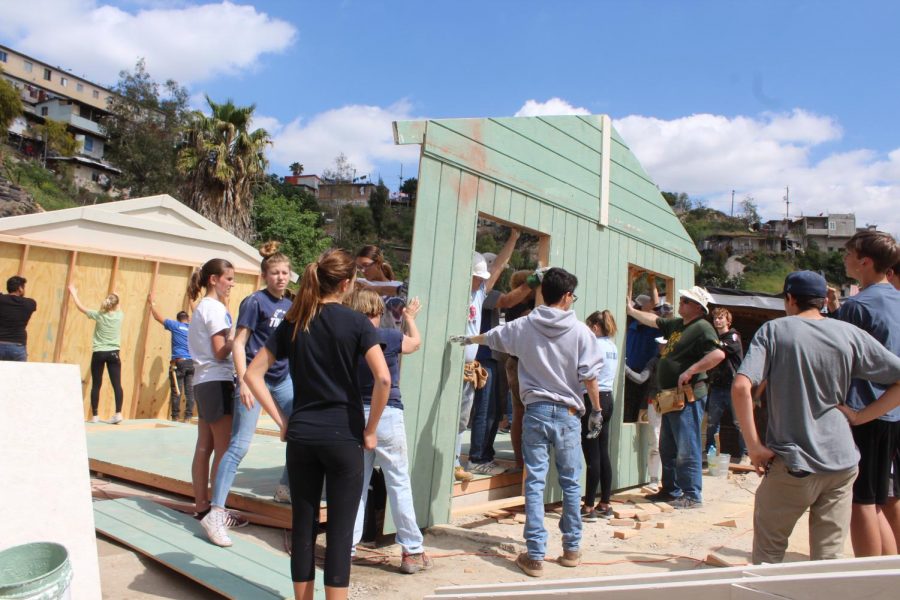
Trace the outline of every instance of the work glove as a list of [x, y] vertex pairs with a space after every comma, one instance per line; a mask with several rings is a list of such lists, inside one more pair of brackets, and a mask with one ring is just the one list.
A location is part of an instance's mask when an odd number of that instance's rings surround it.
[[449, 338], [449, 343], [464, 346], [473, 344], [473, 343], [470, 337], [463, 335], [454, 335]]
[[599, 436], [603, 423], [603, 419], [602, 412], [598, 411], [592, 411], [588, 421], [589, 430], [586, 436], [589, 439], [594, 439]]
[[543, 267], [535, 270], [532, 274], [527, 277], [526, 282], [528, 286], [532, 289], [534, 289], [540, 286], [544, 275], [551, 267]]

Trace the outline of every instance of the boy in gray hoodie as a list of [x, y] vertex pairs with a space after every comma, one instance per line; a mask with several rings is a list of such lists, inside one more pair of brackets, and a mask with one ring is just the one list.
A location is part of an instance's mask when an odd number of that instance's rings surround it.
[[585, 324], [579, 321], [571, 307], [577, 298], [574, 293], [578, 283], [575, 276], [560, 268], [551, 268], [542, 276], [541, 291], [546, 305], [538, 306], [527, 316], [477, 336], [453, 338], [465, 344], [484, 344], [495, 350], [517, 356], [519, 361], [520, 394], [526, 409], [523, 426], [523, 452], [526, 470], [525, 491], [526, 522], [525, 533], [527, 552], [519, 555], [515, 563], [528, 575], [536, 577], [543, 575], [542, 564], [546, 550], [547, 531], [544, 526], [544, 492], [551, 446], [555, 451], [555, 460], [563, 495], [563, 512], [560, 522], [564, 553], [557, 561], [563, 566], [574, 567], [580, 563], [582, 527], [580, 516], [580, 490], [581, 461], [580, 417], [586, 412], [581, 393], [583, 383], [594, 409], [591, 415], [591, 430], [599, 433], [602, 423], [597, 375], [604, 360], [594, 335]]

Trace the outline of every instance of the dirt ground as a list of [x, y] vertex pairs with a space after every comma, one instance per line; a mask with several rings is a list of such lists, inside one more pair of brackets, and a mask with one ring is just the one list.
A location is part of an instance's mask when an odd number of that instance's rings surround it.
[[[731, 474], [729, 479], [704, 476], [704, 506], [700, 509], [653, 514], [650, 521], [653, 527], [643, 528], [628, 540], [614, 539], [613, 533], [624, 528], [611, 526], [608, 522], [584, 523], [583, 565], [574, 569], [560, 567], [553, 560], [561, 551], [558, 514], [548, 512], [546, 519], [549, 537], [545, 579], [554, 579], [706, 568], [705, 560], [712, 551], [737, 565], [748, 562], [752, 539], [752, 513], [754, 493], [760, 481], [755, 474]], [[359, 600], [371, 598], [422, 598], [438, 587], [465, 584], [513, 582], [529, 579], [512, 563], [517, 553], [524, 549], [523, 524], [502, 524], [483, 515], [473, 515], [426, 531], [425, 544], [435, 563], [433, 570], [411, 576], [399, 574], [400, 548], [395, 545], [361, 548], [352, 570], [350, 597]], [[189, 598], [207, 599], [219, 596], [172, 571], [111, 541], [100, 538], [98, 542], [103, 596], [110, 599]], [[278, 550], [285, 549], [285, 531], [252, 525], [232, 533]], [[794, 530], [786, 561], [806, 560], [808, 556], [807, 520], [805, 516]], [[616, 497], [622, 498], [639, 491], [632, 490]], [[734, 520], [734, 526], [716, 524]], [[848, 543], [845, 555], [852, 556]], [[665, 523], [665, 528], [657, 528], [656, 523]], [[324, 545], [324, 535], [318, 539]]]

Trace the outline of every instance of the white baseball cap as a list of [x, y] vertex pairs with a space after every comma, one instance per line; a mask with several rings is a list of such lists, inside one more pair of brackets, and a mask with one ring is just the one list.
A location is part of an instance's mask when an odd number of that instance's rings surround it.
[[487, 267], [487, 262], [484, 255], [474, 251], [472, 262], [472, 276], [486, 280], [490, 279], [491, 275]]

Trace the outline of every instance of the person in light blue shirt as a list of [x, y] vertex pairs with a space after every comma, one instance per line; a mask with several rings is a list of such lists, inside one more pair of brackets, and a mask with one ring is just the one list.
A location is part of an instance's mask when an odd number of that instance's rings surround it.
[[[611, 463], [609, 452], [609, 434], [613, 408], [613, 384], [618, 371], [619, 352], [614, 340], [617, 329], [615, 320], [609, 309], [592, 313], [585, 321], [596, 337], [599, 351], [603, 359], [597, 376], [603, 421], [599, 435], [591, 436], [590, 416], [593, 410], [588, 401], [584, 402], [586, 410], [582, 418], [581, 434], [582, 450], [586, 465], [586, 484], [582, 517], [584, 521], [593, 522], [599, 518], [608, 519], [614, 516], [610, 504], [612, 476]], [[600, 489], [600, 501], [594, 506], [598, 485]]]
[[[188, 346], [188, 335], [190, 318], [187, 312], [181, 311], [176, 315], [176, 320], [165, 319], [156, 308], [154, 293], [148, 296], [148, 304], [152, 317], [171, 333], [171, 343], [172, 349], [169, 371], [170, 393], [170, 420], [175, 421], [189, 421], [193, 417], [194, 407], [193, 385], [194, 367]], [[185, 401], [184, 418], [180, 418], [182, 397]]]

